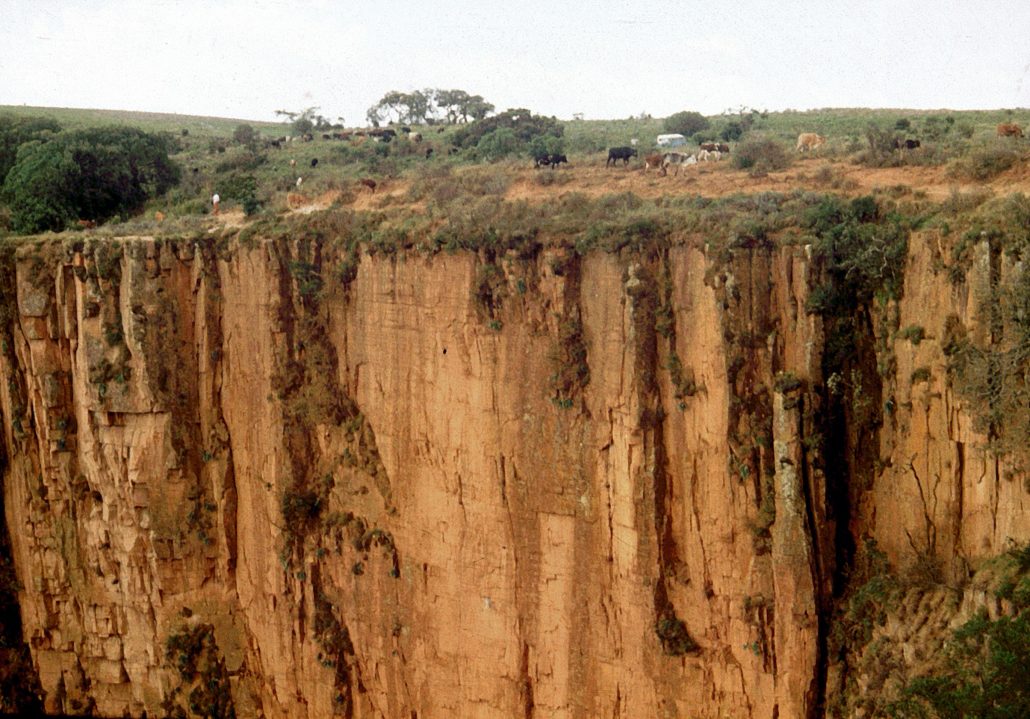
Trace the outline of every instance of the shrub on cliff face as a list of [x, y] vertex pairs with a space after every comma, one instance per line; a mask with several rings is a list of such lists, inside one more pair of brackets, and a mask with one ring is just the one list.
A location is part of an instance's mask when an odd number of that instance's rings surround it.
[[14, 231], [21, 233], [60, 230], [77, 219], [104, 221], [114, 216], [139, 210], [148, 199], [164, 193], [179, 181], [179, 168], [167, 157], [172, 148], [168, 138], [127, 127], [88, 128], [59, 135], [48, 141], [29, 142], [20, 146], [15, 163], [5, 179], [2, 191], [3, 197], [10, 206]]

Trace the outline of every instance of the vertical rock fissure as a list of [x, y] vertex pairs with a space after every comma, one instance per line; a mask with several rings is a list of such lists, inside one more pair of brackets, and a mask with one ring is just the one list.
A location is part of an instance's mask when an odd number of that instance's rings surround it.
[[656, 573], [653, 592], [654, 629], [664, 651], [670, 655], [683, 655], [698, 648], [684, 623], [679, 617], [669, 595], [667, 583], [677, 560], [670, 506], [672, 502], [664, 433], [665, 414], [658, 385], [658, 334], [656, 323], [659, 301], [655, 271], [663, 272], [669, 260], [667, 254], [658, 256], [653, 269], [642, 262], [632, 262], [627, 271], [626, 290], [632, 302], [633, 344], [637, 400], [640, 413], [638, 421], [643, 436], [645, 464], [644, 471], [650, 482], [650, 487], [642, 495], [652, 503]]
[[[5, 416], [4, 408], [0, 406], [0, 495], [0, 712], [23, 713], [40, 713], [42, 709], [40, 698], [41, 687], [27, 645], [23, 639], [21, 610], [18, 600], [19, 587], [14, 565], [7, 521], [6, 503], [9, 454], [17, 451], [16, 447], [7, 447], [5, 426], [11, 427], [12, 438], [17, 442], [17, 431], [21, 417]], [[4, 375], [8, 384], [6, 391], [11, 414], [18, 412], [18, 406], [25, 406], [16, 399], [22, 395], [18, 374], [12, 370], [16, 366], [11, 328], [18, 315], [17, 309], [14, 244], [0, 242], [0, 361], [6, 370]]]

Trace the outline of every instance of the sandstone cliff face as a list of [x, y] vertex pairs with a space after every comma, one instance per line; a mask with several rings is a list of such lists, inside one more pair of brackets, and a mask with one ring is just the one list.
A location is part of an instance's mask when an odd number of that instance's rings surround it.
[[[245, 246], [137, 239], [23, 248], [17, 260], [17, 317], [0, 361], [6, 520], [19, 579], [24, 631], [50, 711], [153, 714], [203, 699], [245, 716], [288, 717], [677, 717], [806, 717], [822, 713], [827, 689], [847, 668], [829, 669], [825, 638], [847, 548], [871, 536], [899, 566], [928, 555], [954, 572], [1030, 534], [1030, 496], [1003, 461], [988, 454], [960, 400], [945, 386], [941, 345], [947, 313], [977, 331], [976, 278], [991, 274], [986, 260], [960, 288], [932, 270], [932, 244], [912, 241], [904, 300], [869, 321], [869, 351], [897, 357], [890, 374], [874, 382], [864, 410], [876, 421], [835, 430], [839, 462], [821, 456], [827, 415], [823, 320], [804, 310], [816, 273], [805, 246], [736, 251], [727, 262], [689, 245], [634, 259], [598, 253], [579, 258], [551, 249], [526, 257], [362, 255], [355, 276], [336, 274], [346, 260], [318, 242], [264, 241]], [[924, 325], [927, 338], [917, 345], [893, 336], [897, 326]]]

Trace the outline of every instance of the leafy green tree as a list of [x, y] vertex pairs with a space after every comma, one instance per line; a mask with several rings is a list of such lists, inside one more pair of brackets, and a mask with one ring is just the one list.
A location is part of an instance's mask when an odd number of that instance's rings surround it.
[[482, 120], [490, 113], [494, 111], [495, 107], [494, 105], [484, 100], [482, 96], [478, 95], [472, 95], [465, 104], [461, 106], [461, 112], [463, 121], [467, 123], [470, 117], [475, 120]]
[[456, 124], [458, 120], [462, 115], [462, 109], [466, 107], [470, 99], [469, 94], [462, 90], [436, 90], [435, 100], [437, 106], [444, 114], [444, 119], [447, 124]]
[[85, 129], [61, 134], [48, 141], [23, 144], [19, 149], [15, 164], [7, 175], [1, 194], [10, 207], [14, 231], [24, 233], [62, 229], [77, 218], [99, 221], [138, 210], [149, 198], [162, 194], [179, 181], [180, 170], [168, 157], [171, 141], [169, 137], [147, 133], [136, 128], [111, 126]]
[[435, 90], [435, 97], [436, 105], [444, 114], [445, 121], [449, 124], [456, 124], [459, 120], [467, 123], [470, 119], [481, 120], [494, 110], [494, 105], [485, 101], [481, 95], [472, 95], [462, 90]]
[[697, 112], [691, 111], [682, 111], [669, 116], [663, 121], [663, 128], [666, 133], [677, 133], [686, 136], [692, 135], [697, 132], [708, 129], [710, 123], [707, 118]]
[[317, 113], [320, 108], [317, 106], [312, 106], [304, 109], [298, 112], [282, 110], [276, 110], [274, 114], [284, 117], [290, 123], [291, 131], [294, 135], [302, 135], [317, 130], [330, 129], [332, 125], [327, 118]]
[[19, 117], [11, 115], [1, 115], [0, 120], [0, 185], [15, 162], [19, 146], [30, 141], [45, 139], [61, 130], [60, 125], [52, 119], [39, 117]]
[[383, 120], [401, 123], [425, 124], [430, 118], [435, 118], [437, 110], [436, 97], [439, 91], [428, 88], [424, 90], [417, 90], [410, 93], [405, 93], [398, 91], [391, 91], [385, 94], [376, 105], [371, 106], [365, 116], [374, 126]]

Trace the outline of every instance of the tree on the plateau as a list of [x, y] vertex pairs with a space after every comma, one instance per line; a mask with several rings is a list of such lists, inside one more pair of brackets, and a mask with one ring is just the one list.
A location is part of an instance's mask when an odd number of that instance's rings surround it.
[[19, 147], [16, 161], [4, 181], [2, 194], [10, 209], [12, 226], [16, 232], [27, 233], [62, 229], [77, 219], [100, 221], [138, 211], [148, 199], [162, 194], [179, 181], [180, 169], [168, 158], [173, 140], [167, 136], [148, 133], [135, 128], [113, 126], [85, 129], [56, 135], [52, 139], [25, 143]]

